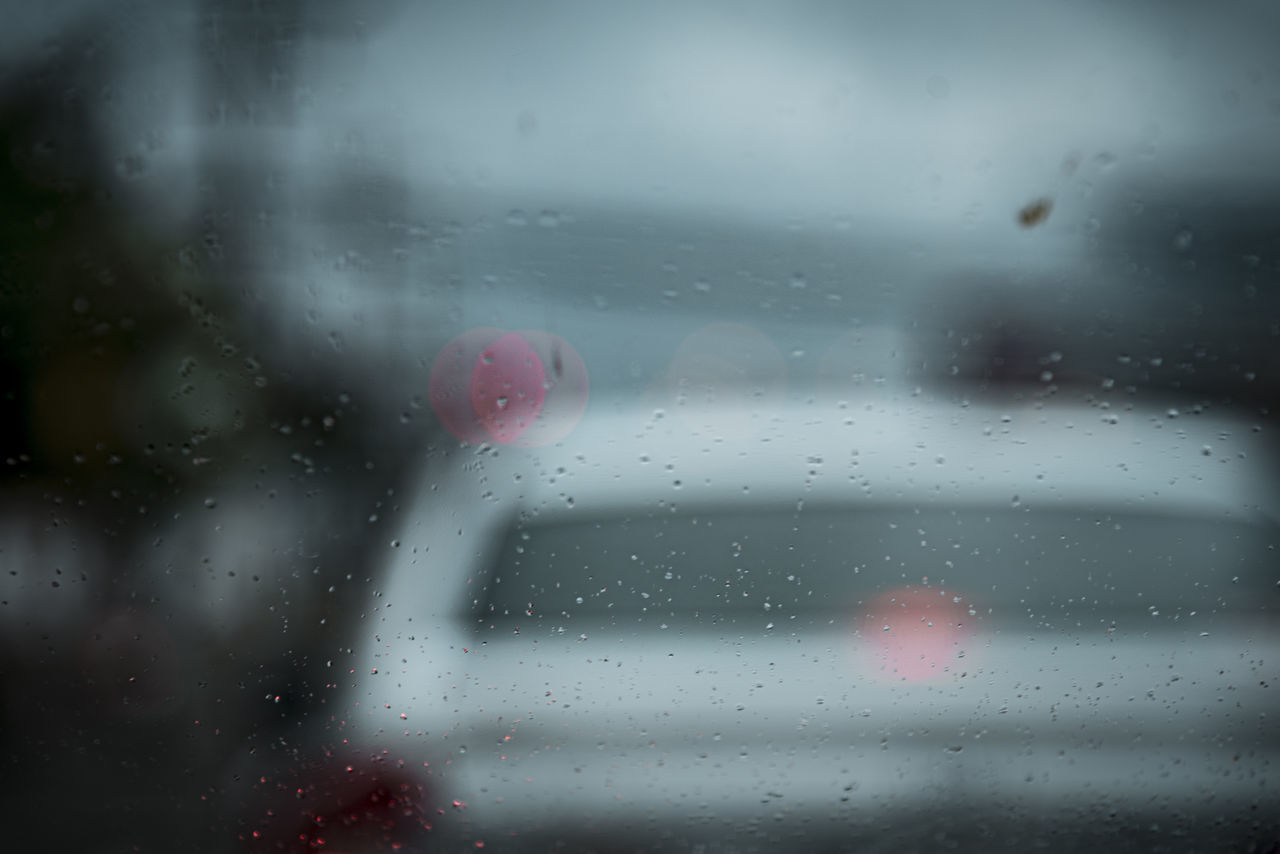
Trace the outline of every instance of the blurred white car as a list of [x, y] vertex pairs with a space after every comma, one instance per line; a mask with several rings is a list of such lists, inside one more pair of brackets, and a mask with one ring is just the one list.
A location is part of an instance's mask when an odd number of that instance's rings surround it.
[[349, 770], [373, 760], [430, 793], [403, 846], [426, 849], [547, 850], [674, 845], [708, 850], [759, 850], [971, 844], [1005, 847], [1100, 838], [1141, 847], [1148, 831], [1242, 835], [1280, 802], [1269, 782], [1280, 740], [1269, 721], [1280, 661], [1277, 603], [1277, 499], [1264, 443], [1251, 424], [1201, 416], [1022, 403], [1004, 409], [909, 399], [868, 404], [813, 400], [765, 410], [636, 410], [599, 404], [573, 433], [553, 447], [463, 446], [427, 461], [417, 494], [403, 506], [391, 564], [370, 604], [320, 739]]

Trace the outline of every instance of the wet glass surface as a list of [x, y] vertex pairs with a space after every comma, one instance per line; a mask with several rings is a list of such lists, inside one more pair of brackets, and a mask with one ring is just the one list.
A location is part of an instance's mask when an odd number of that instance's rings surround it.
[[12, 9], [0, 30], [0, 778], [0, 847], [41, 851], [761, 851], [1069, 848], [1270, 851], [1280, 844], [1276, 733], [1280, 589], [1275, 409], [1280, 395], [1280, 15], [1271, 4], [866, 3], [418, 3], [74, 1]]

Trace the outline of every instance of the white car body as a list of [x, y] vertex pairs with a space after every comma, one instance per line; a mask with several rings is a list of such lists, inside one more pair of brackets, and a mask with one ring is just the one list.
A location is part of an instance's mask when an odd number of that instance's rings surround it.
[[[344, 742], [351, 755], [380, 756], [419, 770], [451, 815], [434, 831], [522, 851], [556, 840], [677, 840], [746, 849], [779, 841], [914, 839], [949, 809], [1032, 822], [1070, 813], [1090, 823], [1117, 816], [1239, 815], [1280, 806], [1266, 779], [1280, 743], [1267, 719], [1280, 669], [1274, 558], [1277, 502], [1264, 439], [1249, 423], [1210, 417], [1020, 402], [1005, 408], [909, 399], [868, 404], [813, 400], [767, 411], [652, 411], [600, 406], [554, 448], [463, 447], [428, 465], [417, 495], [404, 504], [392, 561], [368, 611], [328, 739]], [[588, 601], [581, 615], [559, 606], [567, 592], [532, 594], [525, 613], [482, 613], [493, 596], [502, 562], [521, 586], [504, 539], [521, 525], [535, 532], [630, 519], [704, 519], [703, 542], [724, 550], [724, 567], [675, 565], [675, 573], [733, 576], [729, 549], [713, 525], [743, 510], [802, 520], [810, 513], [864, 515], [875, 525], [928, 517], [919, 550], [896, 558], [872, 543], [833, 572], [857, 603], [897, 584], [962, 595], [975, 621], [962, 655], [924, 679], [908, 679], [866, 654], [869, 629], [855, 607], [841, 615], [806, 597], [696, 613], [638, 603], [637, 562], [620, 539], [617, 565], [565, 570]], [[1036, 513], [1119, 531], [1131, 526], [1150, 555], [1116, 553], [1082, 567], [1070, 562], [1086, 541], [1049, 543], [1019, 570], [996, 566], [999, 539]], [[951, 512], [991, 514], [982, 556], [948, 566], [947, 557], [981, 548], [935, 530]], [[732, 580], [749, 601], [754, 585], [735, 576]]]

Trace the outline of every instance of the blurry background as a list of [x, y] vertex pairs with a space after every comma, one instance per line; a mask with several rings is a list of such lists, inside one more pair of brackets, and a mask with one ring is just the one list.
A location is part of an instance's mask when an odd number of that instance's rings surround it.
[[1172, 416], [1235, 409], [1269, 432], [1280, 376], [1280, 8], [1273, 3], [938, 3], [474, 4], [276, 0], [115, 4], [93, 0], [29, 5], [9, 13], [0, 44], [0, 733], [6, 831], [34, 850], [155, 851], [236, 849], [261, 791], [228, 761], [247, 752], [273, 769], [305, 749], [293, 736], [324, 710], [356, 623], [375, 590], [401, 491], [456, 439], [440, 426], [427, 399], [431, 365], [449, 340], [477, 327], [541, 330], [570, 342], [591, 375], [591, 407], [668, 401], [697, 387], [786, 397], [829, 388], [849, 397], [915, 394], [1084, 402], [1117, 419], [1134, 400], [1167, 406]]

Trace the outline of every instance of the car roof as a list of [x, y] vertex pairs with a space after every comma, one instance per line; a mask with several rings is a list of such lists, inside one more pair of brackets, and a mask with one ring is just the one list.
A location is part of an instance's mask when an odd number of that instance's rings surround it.
[[555, 445], [533, 449], [488, 445], [453, 453], [462, 480], [480, 468], [492, 475], [484, 484], [492, 497], [544, 514], [608, 512], [662, 500], [687, 504], [792, 500], [810, 497], [837, 500], [1006, 502], [1016, 489], [1022, 500], [1130, 502], [1173, 509], [1218, 507], [1227, 512], [1271, 513], [1276, 495], [1268, 477], [1258, 476], [1271, 456], [1259, 432], [1243, 420], [1205, 415], [1178, 417], [1167, 410], [1116, 410], [1072, 405], [1000, 405], [921, 401], [864, 403], [811, 401], [768, 408], [601, 408]]

